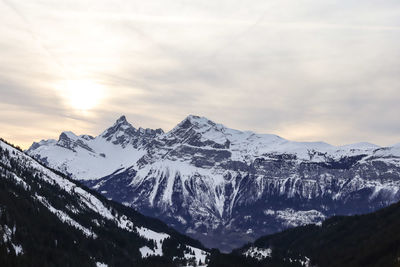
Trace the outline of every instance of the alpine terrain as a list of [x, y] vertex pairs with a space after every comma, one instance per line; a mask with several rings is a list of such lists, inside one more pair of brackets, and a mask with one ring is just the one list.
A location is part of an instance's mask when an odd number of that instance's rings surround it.
[[286, 228], [313, 223], [318, 225], [325, 219], [334, 215], [347, 215], [371, 212], [400, 200], [400, 144], [389, 147], [381, 147], [367, 143], [361, 143], [343, 146], [334, 146], [321, 142], [293, 142], [274, 135], [234, 130], [213, 122], [203, 117], [189, 116], [170, 131], [135, 128], [122, 116], [112, 126], [96, 137], [85, 135], [78, 136], [71, 132], [63, 132], [57, 140], [45, 140], [32, 144], [27, 153], [45, 165], [68, 175], [111, 199], [133, 208], [146, 215], [157, 217], [181, 232], [200, 240], [207, 246], [229, 251], [263, 235], [274, 233]]
[[120, 204], [108, 200], [96, 192], [83, 188], [66, 177], [43, 166], [33, 159], [0, 139], [0, 266], [140, 266], [205, 266], [208, 261], [209, 254], [199, 242], [183, 235], [170, 228], [159, 220], [146, 217], [135, 211]]

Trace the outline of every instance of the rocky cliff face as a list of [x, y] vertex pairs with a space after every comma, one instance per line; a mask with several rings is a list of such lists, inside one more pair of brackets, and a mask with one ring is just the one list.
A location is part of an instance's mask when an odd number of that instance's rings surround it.
[[383, 148], [367, 143], [362, 143], [339, 147], [320, 142], [303, 143], [289, 141], [274, 135], [262, 135], [234, 130], [201, 117], [189, 116], [169, 132], [164, 133], [160, 130], [136, 130], [122, 117], [110, 128], [96, 138], [86, 138], [73, 135], [68, 143], [64, 139], [35, 143], [27, 152], [52, 167], [68, 173], [110, 198], [137, 209], [146, 214], [160, 218], [181, 231], [199, 239], [208, 246], [229, 250], [262, 235], [272, 233], [285, 228], [310, 223], [320, 223], [324, 218], [337, 214], [350, 214], [368, 212], [385, 206], [400, 199], [400, 146]]

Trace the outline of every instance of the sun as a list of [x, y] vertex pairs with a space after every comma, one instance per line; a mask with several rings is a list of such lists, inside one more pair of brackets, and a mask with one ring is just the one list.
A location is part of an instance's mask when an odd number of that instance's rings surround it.
[[104, 87], [98, 83], [94, 82], [90, 80], [66, 80], [58, 84], [57, 88], [60, 92], [62, 96], [72, 108], [78, 111], [87, 111], [93, 108], [99, 104], [101, 100], [104, 96]]

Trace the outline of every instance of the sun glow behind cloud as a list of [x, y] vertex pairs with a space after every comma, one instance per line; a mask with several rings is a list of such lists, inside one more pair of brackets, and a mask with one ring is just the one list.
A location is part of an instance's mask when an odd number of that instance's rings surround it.
[[70, 107], [74, 109], [75, 111], [86, 112], [97, 106], [104, 99], [105, 95], [105, 88], [101, 84], [94, 82], [90, 80], [67, 80], [63, 81], [56, 85], [56, 88], [60, 94]]

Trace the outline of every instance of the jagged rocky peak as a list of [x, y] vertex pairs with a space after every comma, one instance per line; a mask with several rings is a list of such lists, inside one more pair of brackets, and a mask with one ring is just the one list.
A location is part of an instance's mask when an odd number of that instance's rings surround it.
[[184, 121], [184, 122], [188, 122], [193, 126], [200, 129], [206, 128], [210, 128], [215, 126], [218, 125], [214, 122], [205, 117], [198, 116], [194, 115], [189, 115]]
[[218, 124], [204, 117], [197, 116], [193, 115], [189, 115], [180, 123], [165, 136], [165, 140], [168, 140], [167, 144], [172, 145], [178, 143], [184, 144], [188, 144], [192, 146], [202, 147], [206, 146], [214, 148], [229, 148], [229, 141], [224, 133], [227, 128], [221, 124]]
[[70, 131], [65, 131], [61, 133], [59, 137], [59, 142], [65, 140], [77, 140], [78, 138], [79, 137], [72, 132]]
[[219, 125], [212, 121], [204, 117], [202, 117], [194, 115], [189, 115], [173, 129], [172, 128], [171, 133], [175, 134], [179, 134], [179, 132], [183, 132], [191, 129], [196, 131], [197, 132], [204, 132], [214, 127], [218, 126], [223, 127], [222, 125]]
[[74, 133], [69, 131], [66, 131], [61, 133], [57, 142], [57, 145], [73, 150], [76, 146], [75, 143], [78, 138]]
[[229, 149], [236, 145], [236, 150], [246, 150], [251, 144], [256, 143], [266, 146], [267, 145], [274, 145], [278, 143], [283, 143], [288, 141], [276, 135], [270, 134], [264, 134], [260, 135], [250, 131], [242, 131], [229, 128], [219, 123], [212, 121], [205, 117], [190, 115], [170, 131], [166, 136], [173, 144], [177, 142], [188, 144], [192, 146], [216, 148], [217, 149]]
[[102, 134], [103, 137], [107, 139], [110, 138], [111, 140], [111, 136], [117, 132], [135, 132], [136, 129], [129, 123], [124, 115], [117, 119], [115, 123]]
[[118, 119], [117, 119], [115, 124], [129, 124], [127, 120], [125, 115], [123, 115]]
[[78, 136], [73, 133], [74, 132], [69, 131], [65, 131], [60, 134], [59, 139], [55, 145], [60, 146], [66, 148], [75, 152], [77, 147], [80, 147], [87, 150], [91, 152], [93, 152], [92, 148], [89, 147], [87, 143], [84, 142], [90, 140], [90, 136]]
[[117, 145], [121, 145], [125, 148], [128, 144], [132, 144], [136, 148], [149, 142], [156, 137], [164, 133], [162, 129], [157, 129], [155, 130], [147, 128], [146, 129], [142, 128], [137, 129], [132, 126], [127, 120], [125, 115], [122, 115], [113, 125], [100, 135], [103, 138]]

